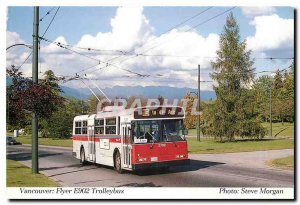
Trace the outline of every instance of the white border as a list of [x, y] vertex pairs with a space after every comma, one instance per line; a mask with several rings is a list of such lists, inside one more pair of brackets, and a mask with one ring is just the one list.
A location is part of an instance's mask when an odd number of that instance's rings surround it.
[[299, 1], [297, 0], [253, 0], [249, 1], [233, 0], [164, 0], [166, 1], [160, 0], [97, 0], [99, 1], [91, 0], [78, 0], [74, 1], [70, 0], [41, 0], [37, 1], [29, 0], [23, 1], [25, 0], [6, 0], [4, 4], [14, 6], [30, 6], [37, 5], [44, 6], [56, 5], [65, 6], [135, 6], [139, 5], [144, 6], [212, 6], [210, 5], [219, 6], [278, 6], [293, 6], [295, 7], [299, 5]]
[[[41, 0], [37, 1], [31, 0], [2, 0], [0, 3], [0, 27], [1, 41], [0, 45], [1, 51], [4, 51], [6, 47], [6, 34], [7, 6], [34, 6], [32, 5], [49, 6], [57, 5], [64, 6], [212, 6], [210, 5], [219, 6], [288, 6], [295, 7], [298, 11], [300, 2], [299, 0], [253, 0], [249, 1], [235, 0], [168, 0], [116, 0], [78, 0], [74, 1], [70, 0]], [[0, 115], [1, 122], [0, 132], [2, 139], [0, 146], [2, 146], [2, 150], [6, 151], [5, 142], [4, 142], [6, 134], [5, 123], [5, 119], [6, 113], [4, 108], [5, 106], [5, 95], [6, 91], [5, 86], [6, 84], [5, 79], [6, 55], [1, 55], [0, 59], [1, 74], [0, 74], [3, 80], [1, 80], [0, 93], [1, 93], [0, 100], [2, 107]], [[8, 202], [6, 198], [14, 191], [10, 188], [6, 190], [6, 167], [5, 157], [2, 157], [0, 163], [2, 172], [0, 176], [0, 184], [1, 200], [1, 204], [5, 204]], [[171, 192], [172, 196], [176, 196], [176, 192], [180, 193], [181, 193], [186, 189], [181, 188], [177, 188], [175, 192]], [[297, 32], [299, 35], [299, 19], [297, 22]], [[206, 198], [212, 198], [216, 195], [206, 195]], [[299, 70], [297, 76], [298, 82], [300, 79], [300, 71]], [[143, 188], [141, 194], [148, 188]], [[191, 191], [185, 196], [190, 196]], [[162, 192], [168, 188], [159, 190]], [[6, 191], [7, 191], [9, 195], [5, 195]], [[158, 191], [158, 188], [153, 189]], [[210, 190], [207, 187], [206, 190]], [[169, 192], [166, 196], [170, 194]]]
[[[110, 187], [77, 187], [45, 188], [40, 187], [38, 188], [7, 188], [7, 195], [9, 199], [75, 199], [294, 199], [294, 188], [266, 188], [269, 190], [282, 190], [283, 194], [264, 194], [260, 193], [260, 188], [245, 188], [241, 187], [227, 188], [225, 189], [238, 191], [239, 194], [227, 193], [226, 195], [219, 190], [223, 188], [163, 188], [159, 187], [145, 188], [118, 187], [114, 188]], [[26, 190], [45, 191], [49, 191], [52, 193], [39, 193], [35, 194], [31, 193], [21, 193], [21, 189]], [[242, 189], [245, 189], [258, 192], [256, 194], [252, 192], [246, 194], [242, 193]], [[114, 191], [124, 192], [117, 194], [109, 194], [108, 190]], [[93, 192], [93, 189], [99, 191], [97, 192]]]

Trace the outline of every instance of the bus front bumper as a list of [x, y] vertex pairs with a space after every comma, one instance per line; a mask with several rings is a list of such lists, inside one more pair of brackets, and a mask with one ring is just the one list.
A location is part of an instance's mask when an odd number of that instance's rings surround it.
[[146, 169], [157, 168], [161, 168], [175, 166], [182, 166], [191, 164], [189, 159], [184, 159], [182, 160], [167, 161], [161, 162], [146, 163], [138, 164], [132, 164], [132, 169], [135, 170]]

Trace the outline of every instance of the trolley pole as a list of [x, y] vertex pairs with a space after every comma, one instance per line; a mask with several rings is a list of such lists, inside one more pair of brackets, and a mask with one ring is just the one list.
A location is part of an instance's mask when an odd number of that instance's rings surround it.
[[[39, 7], [35, 5], [34, 9], [34, 13], [33, 32], [33, 48], [32, 69], [32, 79], [34, 84], [38, 84], [38, 51], [39, 23]], [[38, 156], [38, 120], [35, 109], [34, 111], [33, 109], [32, 116], [32, 173], [38, 173], [39, 171]]]
[[200, 141], [200, 65], [198, 65], [198, 91], [197, 95], [198, 101], [198, 108], [197, 123], [197, 141]]

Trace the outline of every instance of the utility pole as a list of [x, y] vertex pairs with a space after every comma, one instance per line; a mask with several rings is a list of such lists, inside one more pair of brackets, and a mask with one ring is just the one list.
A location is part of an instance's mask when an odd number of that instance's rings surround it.
[[[34, 13], [33, 32], [33, 48], [32, 69], [32, 79], [34, 84], [38, 84], [38, 58], [39, 30], [39, 7], [35, 5], [34, 9]], [[37, 115], [35, 110], [33, 110], [32, 115], [32, 173], [38, 173], [39, 171], [38, 156], [38, 120]]]
[[197, 95], [198, 101], [198, 108], [197, 123], [197, 141], [200, 141], [200, 132], [201, 134], [200, 129], [200, 65], [198, 65], [198, 91]]

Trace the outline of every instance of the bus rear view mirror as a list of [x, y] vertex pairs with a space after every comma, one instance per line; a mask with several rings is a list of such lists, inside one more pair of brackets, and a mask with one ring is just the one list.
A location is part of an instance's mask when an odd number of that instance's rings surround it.
[[184, 135], [188, 135], [188, 129], [184, 129], [183, 132]]

